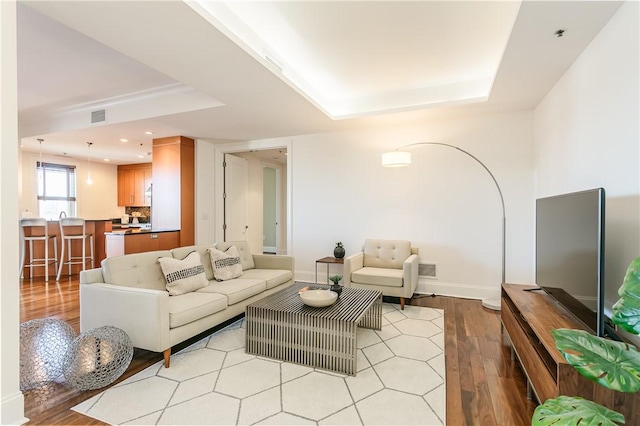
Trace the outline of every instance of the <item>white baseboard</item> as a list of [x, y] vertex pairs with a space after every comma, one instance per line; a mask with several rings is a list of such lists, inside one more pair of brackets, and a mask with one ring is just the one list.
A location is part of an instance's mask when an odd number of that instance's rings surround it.
[[[437, 280], [425, 279], [421, 279], [418, 284], [416, 291], [419, 294], [433, 294], [461, 298], [482, 300], [487, 299], [500, 299], [500, 286], [497, 282], [495, 286], [454, 283], [450, 283]], [[315, 271], [295, 271], [295, 281], [315, 282]], [[318, 269], [318, 280], [321, 284], [326, 282], [326, 268]]]
[[500, 298], [500, 287], [497, 283], [496, 286], [477, 285], [456, 283], [450, 283], [434, 280], [424, 280], [419, 282], [416, 291], [419, 294], [434, 294], [442, 296], [446, 296], [470, 299], [476, 299], [480, 300], [493, 298], [498, 299]]
[[0, 424], [7, 425], [19, 425], [27, 423], [30, 420], [24, 416], [24, 396], [20, 391], [7, 396], [3, 395], [1, 405], [1, 415]]

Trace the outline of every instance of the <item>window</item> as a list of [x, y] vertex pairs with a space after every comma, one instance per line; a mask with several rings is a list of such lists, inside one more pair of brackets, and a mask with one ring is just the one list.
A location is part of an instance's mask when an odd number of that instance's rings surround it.
[[37, 162], [38, 197], [39, 211], [39, 216], [51, 220], [57, 220], [63, 211], [69, 217], [76, 216], [76, 191], [75, 166], [62, 165]]

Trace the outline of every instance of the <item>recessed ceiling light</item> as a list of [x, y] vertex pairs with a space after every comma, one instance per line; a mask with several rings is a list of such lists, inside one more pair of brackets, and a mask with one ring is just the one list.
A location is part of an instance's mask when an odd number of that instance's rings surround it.
[[119, 140], [122, 142], [128, 142], [128, 139], [123, 138]]
[[111, 160], [107, 158], [104, 159], [105, 162], [109, 162]]
[[145, 134], [148, 135], [152, 135], [154, 134], [150, 131], [146, 131]]
[[144, 155], [138, 155], [138, 158], [144, 158]]

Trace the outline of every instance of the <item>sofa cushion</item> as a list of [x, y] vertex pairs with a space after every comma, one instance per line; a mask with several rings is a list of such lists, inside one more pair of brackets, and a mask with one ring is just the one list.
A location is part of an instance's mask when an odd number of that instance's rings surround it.
[[402, 269], [403, 263], [411, 254], [411, 245], [410, 241], [400, 240], [391, 240], [369, 239], [365, 241], [364, 254], [364, 259], [363, 263], [365, 267], [389, 268], [398, 269]]
[[171, 252], [167, 250], [162, 250], [111, 257], [104, 259], [101, 263], [104, 280], [105, 283], [124, 286], [166, 291], [165, 279], [160, 266], [156, 260], [160, 257], [171, 257]]
[[255, 268], [254, 260], [250, 250], [249, 245], [247, 241], [230, 241], [226, 242], [216, 243], [216, 248], [221, 251], [226, 251], [230, 246], [235, 245], [238, 250], [240, 257], [243, 271]]
[[227, 308], [227, 298], [223, 295], [211, 293], [205, 294], [193, 292], [169, 298], [169, 308], [170, 328], [175, 328], [223, 310]]
[[228, 300], [228, 305], [233, 305], [266, 290], [266, 284], [264, 280], [260, 279], [249, 279], [242, 277], [220, 282], [215, 281], [211, 282], [208, 286], [197, 291], [197, 293], [215, 293], [225, 295]]
[[200, 256], [200, 260], [204, 268], [206, 277], [208, 281], [213, 280], [214, 278], [213, 271], [208, 250], [209, 248], [213, 247], [213, 243], [208, 245], [196, 245], [188, 246], [172, 249], [171, 253], [173, 257], [179, 259], [183, 259], [190, 253], [194, 251], [198, 252]]
[[394, 287], [403, 287], [403, 269], [364, 267], [352, 273], [351, 281], [355, 283]]
[[212, 266], [215, 280], [219, 281], [223, 281], [239, 277], [241, 276], [243, 272], [238, 252], [236, 246], [230, 246], [225, 252], [212, 248], [209, 249], [210, 259]]
[[293, 274], [291, 270], [269, 269], [251, 269], [243, 272], [243, 278], [261, 279], [266, 281], [266, 288], [270, 289], [282, 284], [288, 282], [293, 278]]
[[200, 256], [195, 250], [182, 259], [176, 259], [172, 257], [162, 257], [158, 259], [166, 281], [166, 288], [171, 296], [176, 296], [195, 291], [208, 285], [203, 265], [200, 260]]

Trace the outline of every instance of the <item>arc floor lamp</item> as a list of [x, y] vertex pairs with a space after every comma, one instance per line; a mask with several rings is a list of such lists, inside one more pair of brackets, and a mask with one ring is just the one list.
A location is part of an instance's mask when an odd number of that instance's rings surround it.
[[[387, 167], [405, 167], [411, 165], [411, 152], [401, 150], [417, 146], [431, 145], [440, 146], [451, 148], [461, 152], [470, 157], [483, 167], [484, 170], [489, 174], [495, 185], [500, 197], [502, 210], [502, 283], [505, 283], [506, 259], [506, 219], [504, 198], [500, 187], [495, 177], [485, 164], [472, 154], [456, 146], [444, 143], [434, 142], [418, 142], [402, 146], [390, 152], [386, 152], [382, 154], [382, 166]], [[483, 306], [496, 310], [500, 310], [500, 299], [489, 298], [482, 301]]]

